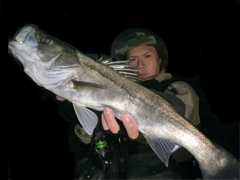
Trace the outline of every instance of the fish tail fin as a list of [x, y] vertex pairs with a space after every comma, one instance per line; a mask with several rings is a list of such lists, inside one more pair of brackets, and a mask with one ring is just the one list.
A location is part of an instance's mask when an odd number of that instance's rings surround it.
[[204, 179], [226, 179], [239, 180], [240, 178], [240, 174], [239, 163], [233, 162], [231, 163], [230, 163], [218, 173], [215, 175], [207, 174], [203, 175]]
[[[213, 168], [212, 169], [214, 169], [214, 166], [219, 166], [220, 163], [221, 165], [218, 171], [214, 173], [212, 170], [205, 170], [201, 169], [202, 173], [203, 179], [226, 179], [239, 180], [240, 178], [240, 165], [239, 160], [238, 160], [233, 156], [232, 155], [227, 153], [227, 158], [225, 157], [223, 158], [219, 158], [218, 164], [219, 165], [213, 164], [212, 163]], [[224, 155], [226, 156], [226, 154]]]

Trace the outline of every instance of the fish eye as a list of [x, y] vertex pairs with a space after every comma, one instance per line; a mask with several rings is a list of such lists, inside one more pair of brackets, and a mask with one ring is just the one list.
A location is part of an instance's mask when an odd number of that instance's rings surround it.
[[49, 44], [51, 41], [51, 39], [47, 37], [43, 37], [40, 42], [43, 44]]

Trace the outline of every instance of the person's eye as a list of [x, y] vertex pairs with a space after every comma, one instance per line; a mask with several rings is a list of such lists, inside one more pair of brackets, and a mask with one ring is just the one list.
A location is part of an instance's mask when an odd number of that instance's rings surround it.
[[131, 62], [137, 59], [135, 58], [129, 58], [128, 60]]
[[151, 54], [147, 54], [146, 53], [145, 58], [148, 58], [152, 57]]

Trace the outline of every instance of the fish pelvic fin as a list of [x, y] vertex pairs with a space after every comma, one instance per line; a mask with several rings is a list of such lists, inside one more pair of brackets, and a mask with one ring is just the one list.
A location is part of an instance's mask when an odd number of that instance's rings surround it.
[[98, 117], [94, 112], [87, 108], [81, 105], [80, 105], [73, 103], [73, 106], [78, 119], [80, 123], [86, 132], [90, 135], [92, 135], [95, 128], [98, 122]]
[[146, 139], [148, 143], [151, 147], [155, 153], [162, 161], [166, 166], [167, 168], [168, 166], [169, 158], [173, 152], [174, 152], [180, 148], [181, 146], [174, 142], [168, 139], [166, 139], [155, 137], [149, 136], [144, 134], [144, 136]]

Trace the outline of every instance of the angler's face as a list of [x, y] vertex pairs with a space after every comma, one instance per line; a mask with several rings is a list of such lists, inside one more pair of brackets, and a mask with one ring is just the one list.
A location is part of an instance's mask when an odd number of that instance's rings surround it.
[[138, 71], [139, 69], [138, 78], [141, 79], [145, 79], [149, 77], [153, 76], [158, 73], [159, 73], [160, 69], [160, 67], [161, 59], [160, 59], [156, 50], [153, 46], [140, 46], [130, 50], [127, 54], [127, 59], [131, 62], [128, 64], [132, 65], [137, 66]]

